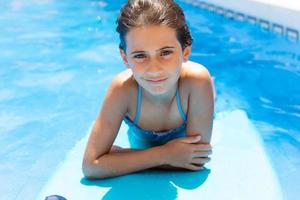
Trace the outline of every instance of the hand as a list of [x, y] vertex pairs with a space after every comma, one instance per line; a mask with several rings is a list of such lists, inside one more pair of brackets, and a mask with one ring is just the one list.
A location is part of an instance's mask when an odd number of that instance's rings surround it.
[[203, 165], [211, 160], [208, 156], [212, 153], [212, 148], [210, 144], [203, 144], [199, 143], [201, 139], [201, 136], [187, 136], [189, 137], [175, 139], [169, 142], [162, 146], [163, 150], [164, 149], [163, 153], [165, 160], [165, 164], [175, 167], [183, 168], [195, 171], [203, 169]]

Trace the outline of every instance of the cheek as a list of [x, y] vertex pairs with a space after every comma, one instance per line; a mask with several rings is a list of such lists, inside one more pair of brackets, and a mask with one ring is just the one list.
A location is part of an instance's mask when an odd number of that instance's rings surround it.
[[130, 67], [134, 67], [134, 61], [133, 63], [132, 59], [128, 59], [128, 63]]
[[172, 61], [172, 63], [169, 68], [171, 70], [169, 71], [177, 72], [177, 73], [181, 71], [181, 67], [182, 63], [180, 58], [179, 57], [175, 59]]
[[136, 80], [141, 79], [144, 73], [144, 72], [141, 67], [135, 66], [132, 68], [132, 71], [133, 75]]
[[144, 68], [142, 68], [143, 63], [141, 62], [139, 62], [131, 58], [129, 58], [128, 61], [128, 63], [132, 69], [136, 70], [140, 70]]
[[182, 59], [183, 61], [182, 55], [179, 53], [178, 53], [172, 57], [171, 62], [174, 66], [180, 66], [182, 63]]
[[144, 73], [144, 69], [145, 69], [143, 66], [137, 65], [133, 65], [132, 69], [133, 73], [134, 75], [135, 73], [135, 77], [142, 77], [140, 76]]

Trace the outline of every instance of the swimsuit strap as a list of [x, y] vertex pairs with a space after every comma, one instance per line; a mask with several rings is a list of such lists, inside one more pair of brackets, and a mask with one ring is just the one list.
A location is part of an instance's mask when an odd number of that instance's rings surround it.
[[178, 110], [183, 120], [186, 121], [187, 118], [182, 108], [182, 106], [180, 96], [179, 88], [177, 88], [176, 95], [176, 99]]
[[[134, 122], [137, 126], [138, 122], [140, 115], [142, 95], [142, 89], [140, 85], [138, 83], [138, 96], [137, 101], [136, 112], [135, 117], [133, 122]], [[187, 118], [183, 110], [181, 102], [179, 89], [177, 87], [176, 94], [176, 99], [178, 110], [183, 120], [186, 121]]]
[[140, 85], [138, 83], [138, 94], [137, 103], [136, 112], [134, 120], [134, 124], [136, 124], [137, 126], [138, 122], [140, 115], [141, 104], [142, 90]]

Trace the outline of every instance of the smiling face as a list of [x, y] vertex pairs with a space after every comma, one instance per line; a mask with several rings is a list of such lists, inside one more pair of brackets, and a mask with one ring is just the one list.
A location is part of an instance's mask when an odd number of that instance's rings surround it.
[[190, 47], [185, 48], [183, 52], [181, 46], [177, 39], [175, 30], [163, 25], [152, 25], [150, 26], [145, 26], [134, 28], [127, 33], [126, 38], [126, 53], [120, 49], [121, 55], [125, 64], [132, 70], [135, 79], [145, 90], [154, 95], [163, 94], [169, 91], [173, 87], [175, 86], [179, 78], [181, 72], [182, 62], [187, 61], [190, 53]]

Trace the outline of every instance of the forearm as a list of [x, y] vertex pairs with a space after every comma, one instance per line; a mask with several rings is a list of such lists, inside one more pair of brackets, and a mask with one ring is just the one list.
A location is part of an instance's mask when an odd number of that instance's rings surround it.
[[[141, 151], [137, 149], [123, 148], [122, 148], [118, 146], [113, 146], [110, 151], [111, 152], [128, 152]], [[156, 166], [155, 169], [171, 170], [180, 170], [183, 168], [174, 167], [170, 165], [166, 165], [166, 164], [164, 165]]]
[[163, 154], [163, 148], [160, 146], [154, 147], [144, 150], [119, 149], [111, 150], [109, 153], [102, 156], [87, 167], [85, 165], [85, 175], [89, 178], [95, 179], [98, 178], [105, 178], [122, 175], [155, 167], [160, 166], [165, 164], [162, 154]]
[[[124, 148], [117, 146], [113, 145], [115, 146], [111, 146], [113, 147], [111, 148], [110, 153], [115, 152], [130, 152], [141, 151], [138, 149]], [[170, 170], [185, 170], [187, 169], [172, 166], [167, 164], [165, 164], [158, 166], [154, 167], [155, 169]]]

